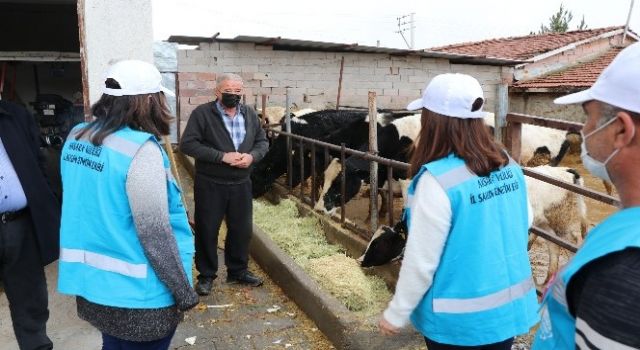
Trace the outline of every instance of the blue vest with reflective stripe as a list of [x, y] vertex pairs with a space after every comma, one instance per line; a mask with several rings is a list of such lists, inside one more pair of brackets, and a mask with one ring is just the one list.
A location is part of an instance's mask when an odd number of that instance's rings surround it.
[[582, 246], [571, 261], [560, 271], [547, 292], [542, 307], [542, 319], [534, 341], [532, 349], [537, 350], [576, 349], [575, 338], [576, 319], [570, 314], [566, 298], [566, 287], [574, 275], [584, 266], [590, 262], [611, 253], [634, 247], [640, 248], [640, 207], [635, 207], [622, 210], [612, 215], [595, 228], [590, 231]]
[[[537, 322], [537, 300], [527, 250], [528, 217], [527, 194], [522, 169], [513, 162], [485, 177], [479, 177], [469, 171], [463, 160], [451, 154], [447, 157], [425, 164], [414, 178], [409, 188], [410, 199], [415, 193], [415, 187], [424, 171], [429, 171], [445, 191], [451, 203], [452, 219], [449, 235], [431, 287], [411, 315], [414, 326], [427, 337], [439, 343], [463, 346], [481, 345], [495, 343], [526, 332]], [[407, 221], [410, 228], [411, 212], [407, 210]]]
[[[122, 129], [108, 136], [100, 146], [93, 146], [85, 137], [76, 141], [74, 136], [83, 123], [73, 130], [63, 148], [61, 156], [61, 171], [64, 188], [61, 226], [58, 289], [61, 293], [80, 296], [94, 303], [109, 306], [128, 308], [160, 308], [175, 304], [172, 294], [164, 283], [160, 281], [145, 255], [137, 235], [126, 191], [127, 174], [134, 155], [147, 140], [157, 141], [153, 135], [128, 128]], [[178, 187], [171, 173], [168, 157], [161, 148], [167, 177], [168, 206], [171, 226], [186, 275], [192, 284], [192, 262], [194, 242]]]

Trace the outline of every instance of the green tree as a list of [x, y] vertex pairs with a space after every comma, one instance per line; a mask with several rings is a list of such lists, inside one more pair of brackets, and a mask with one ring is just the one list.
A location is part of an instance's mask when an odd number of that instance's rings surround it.
[[[542, 34], [552, 32], [558, 33], [562, 33], [568, 31], [570, 22], [573, 20], [573, 16], [572, 12], [565, 8], [563, 4], [561, 4], [559, 10], [549, 18], [549, 25], [541, 24], [537, 34]], [[581, 23], [577, 27], [578, 30], [583, 30], [588, 28], [583, 15]], [[535, 34], [532, 30], [531, 34]]]
[[588, 27], [585, 21], [584, 14], [580, 23], [577, 27], [577, 30], [584, 30], [588, 29]]

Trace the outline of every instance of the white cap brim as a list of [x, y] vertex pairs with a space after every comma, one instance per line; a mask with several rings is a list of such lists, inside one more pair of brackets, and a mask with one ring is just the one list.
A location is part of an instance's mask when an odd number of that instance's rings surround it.
[[174, 97], [176, 96], [174, 92], [163, 86], [161, 86], [161, 90], [164, 94], [169, 96]]
[[407, 110], [411, 111], [421, 109], [424, 107], [423, 104], [423, 99], [421, 98], [413, 101], [407, 105]]
[[173, 97], [176, 96], [174, 92], [170, 90], [163, 86], [160, 86], [159, 90], [157, 89], [152, 89], [156, 91], [128, 91], [125, 89], [120, 89], [104, 88], [103, 91], [105, 94], [113, 96], [127, 96], [142, 95], [160, 92], [162, 92], [166, 95]]
[[582, 91], [564, 96], [556, 99], [554, 101], [555, 104], [572, 104], [583, 103], [594, 99], [591, 93], [591, 88], [586, 90]]

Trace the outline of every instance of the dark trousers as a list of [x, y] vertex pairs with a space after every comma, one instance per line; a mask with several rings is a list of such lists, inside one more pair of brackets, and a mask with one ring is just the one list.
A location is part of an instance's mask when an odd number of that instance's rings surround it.
[[125, 340], [108, 335], [109, 334], [102, 333], [103, 343], [102, 350], [166, 350], [170, 347], [171, 340], [175, 332], [175, 329], [172, 333], [167, 336], [158, 340], [142, 342], [131, 341]]
[[426, 345], [429, 350], [510, 350], [513, 342], [514, 338], [510, 338], [501, 342], [492, 344], [476, 346], [459, 346], [443, 344], [435, 342], [425, 337]]
[[52, 349], [52, 343], [46, 334], [46, 323], [49, 317], [47, 288], [44, 270], [40, 258], [30, 214], [28, 211], [12, 221], [4, 223], [0, 222], [0, 264], [4, 289], [8, 300], [14, 332], [20, 349]]
[[217, 277], [218, 262], [217, 249], [218, 235], [221, 224], [225, 218], [227, 229], [224, 256], [228, 275], [237, 276], [245, 272], [248, 265], [248, 252], [249, 244], [252, 234], [252, 190], [250, 181], [238, 184], [218, 184], [201, 175], [196, 175], [194, 187], [195, 213], [195, 263], [199, 274], [199, 279], [206, 278], [213, 278]]

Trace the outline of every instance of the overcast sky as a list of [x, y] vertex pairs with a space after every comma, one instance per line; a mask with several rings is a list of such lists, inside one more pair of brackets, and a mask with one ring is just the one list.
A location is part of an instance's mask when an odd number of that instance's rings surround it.
[[[538, 29], [541, 23], [548, 23], [548, 18], [557, 11], [561, 3], [573, 13], [574, 18], [570, 25], [573, 30], [579, 23], [583, 15], [589, 28], [623, 25], [626, 21], [631, 0], [438, 0], [395, 0], [391, 1], [335, 0], [309, 1], [300, 0], [240, 1], [184, 0], [152, 0], [155, 40], [163, 40], [172, 35], [211, 36], [219, 31], [221, 37], [228, 38], [240, 35], [263, 36], [348, 43], [356, 43], [375, 46], [378, 39], [384, 47], [408, 48], [398, 33], [397, 17], [415, 12], [415, 49], [469, 41], [510, 36], [527, 35], [530, 31]], [[636, 32], [640, 31], [640, 0], [636, 2], [629, 26]], [[404, 35], [409, 42], [409, 31]]]

